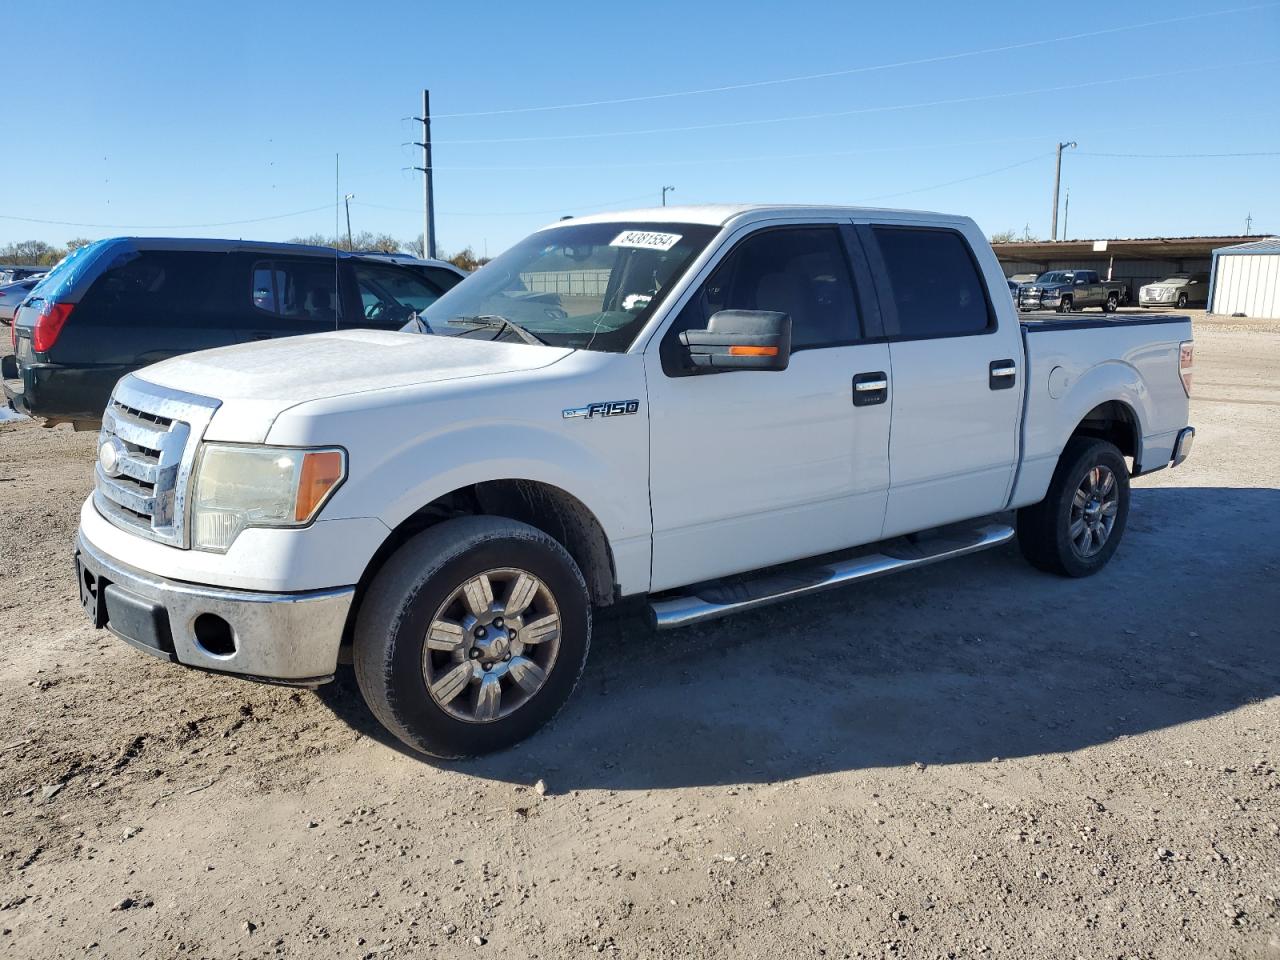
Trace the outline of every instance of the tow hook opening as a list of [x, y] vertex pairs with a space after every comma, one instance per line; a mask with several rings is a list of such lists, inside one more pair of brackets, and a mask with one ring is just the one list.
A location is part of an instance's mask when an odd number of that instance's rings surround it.
[[209, 655], [223, 658], [233, 656], [237, 649], [235, 635], [229, 623], [220, 616], [210, 613], [202, 613], [195, 618], [193, 628], [198, 646]]

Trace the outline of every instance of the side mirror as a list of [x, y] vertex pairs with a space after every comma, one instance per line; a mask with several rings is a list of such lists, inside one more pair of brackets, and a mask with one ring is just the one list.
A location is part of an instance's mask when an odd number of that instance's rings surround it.
[[686, 330], [680, 336], [688, 364], [701, 372], [714, 373], [736, 370], [785, 370], [789, 363], [792, 321], [788, 314], [768, 311], [724, 310], [712, 315], [706, 330]]

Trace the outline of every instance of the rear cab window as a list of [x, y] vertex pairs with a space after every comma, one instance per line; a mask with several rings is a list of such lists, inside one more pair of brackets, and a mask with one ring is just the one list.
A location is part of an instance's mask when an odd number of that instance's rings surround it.
[[885, 312], [886, 333], [892, 338], [934, 338], [964, 336], [987, 333], [996, 330], [996, 319], [983, 276], [967, 240], [958, 231], [946, 228], [873, 225], [870, 229], [878, 247], [894, 309]]

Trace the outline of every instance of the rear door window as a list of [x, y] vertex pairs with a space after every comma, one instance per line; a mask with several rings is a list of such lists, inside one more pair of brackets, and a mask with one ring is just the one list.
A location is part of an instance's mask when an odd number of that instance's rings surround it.
[[318, 325], [334, 324], [341, 316], [335, 263], [331, 259], [257, 260], [252, 267], [250, 296], [255, 310], [296, 321], [314, 323]]
[[896, 311], [896, 330], [888, 329], [889, 335], [915, 338], [961, 336], [983, 333], [995, 328], [994, 314], [988, 299], [986, 286], [967, 242], [956, 230], [875, 226], [872, 230], [883, 261]]

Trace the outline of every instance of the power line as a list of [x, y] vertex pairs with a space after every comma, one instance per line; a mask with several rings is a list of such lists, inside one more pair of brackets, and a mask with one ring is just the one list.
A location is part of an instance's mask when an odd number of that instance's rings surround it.
[[0, 219], [38, 224], [105, 229], [184, 229], [229, 226], [257, 223], [288, 218], [330, 209], [332, 205], [326, 204], [321, 206], [293, 212], [248, 219], [206, 223], [168, 224], [110, 224], [77, 222], [34, 218], [0, 214]]
[[[595, 203], [589, 203], [538, 210], [478, 212], [470, 211], [439, 211], [444, 215], [465, 217], [554, 215], [570, 210], [593, 209], [629, 202], [649, 197], [652, 191], [640, 195]], [[407, 212], [421, 212], [416, 209], [356, 201], [355, 204], [385, 210]], [[527, 169], [522, 166], [515, 169]]]
[[818, 80], [905, 67], [931, 64], [1037, 47], [1210, 18], [1272, 8], [1279, 4], [1262, 3], [1247, 6], [1105, 28], [1091, 31], [974, 50], [881, 64], [863, 66], [791, 77], [736, 83], [672, 92], [538, 106], [495, 109], [435, 115], [437, 119], [448, 119], [533, 113], [661, 100]]
[[1280, 151], [1256, 151], [1252, 152], [1202, 153], [1121, 153], [1089, 152], [1077, 152], [1077, 156], [1085, 156], [1111, 158], [1171, 159], [1265, 157], [1280, 156]]
[[865, 155], [882, 153], [944, 150], [958, 147], [1030, 142], [1048, 139], [1054, 135], [1051, 131], [1039, 135], [982, 139], [929, 144], [886, 146], [780, 154], [734, 155], [660, 160], [578, 164], [560, 164], [531, 166], [526, 164], [462, 166], [455, 165], [437, 166], [439, 170], [460, 171], [538, 171], [573, 170], [625, 169], [736, 163]]
[[1257, 60], [1213, 65], [1122, 77], [1106, 78], [1076, 83], [1016, 91], [928, 101], [779, 117], [750, 119], [714, 123], [617, 131], [600, 131], [572, 134], [493, 138], [470, 138], [434, 141], [438, 144], [463, 145], [480, 145], [564, 141], [700, 131], [832, 118], [941, 106], [955, 105], [1082, 89], [1114, 84], [1172, 77], [1228, 68], [1274, 63], [1280, 58], [1266, 58]]
[[1002, 167], [965, 177], [903, 191], [881, 194], [865, 198], [867, 200], [877, 200], [929, 191], [970, 181], [990, 176], [1026, 165], [1053, 155], [1054, 151], [1049, 151]]

